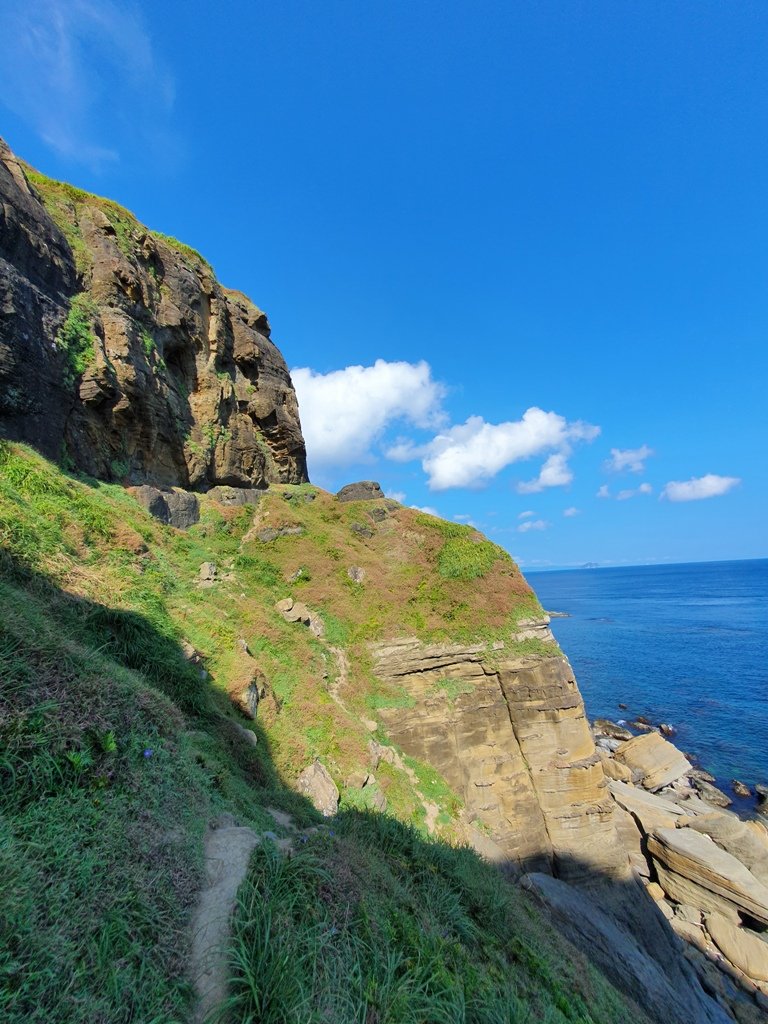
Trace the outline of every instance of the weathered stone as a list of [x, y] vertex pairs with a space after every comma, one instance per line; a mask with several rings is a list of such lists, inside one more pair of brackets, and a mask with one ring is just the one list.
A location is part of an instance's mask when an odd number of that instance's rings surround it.
[[299, 622], [305, 625], [309, 626], [312, 617], [310, 612], [306, 605], [300, 602], [293, 604], [291, 608], [282, 613], [287, 622]]
[[198, 580], [202, 583], [211, 583], [217, 578], [217, 567], [215, 563], [211, 562], [205, 562], [200, 565], [198, 576]]
[[607, 779], [631, 783], [633, 778], [632, 771], [624, 764], [615, 760], [606, 750], [599, 750], [604, 773]]
[[394, 764], [397, 758], [394, 749], [375, 740], [370, 740], [368, 744], [369, 755], [372, 768], [376, 770], [381, 762]]
[[658, 828], [670, 827], [674, 828], [679, 820], [686, 813], [680, 806], [639, 788], [633, 787], [622, 781], [612, 780], [607, 783], [609, 791], [618, 804], [632, 815], [646, 835]]
[[556, 641], [549, 626], [550, 620], [548, 615], [544, 615], [543, 617], [522, 619], [518, 621], [513, 636], [514, 641], [520, 642], [531, 639], [535, 639], [545, 643], [550, 643], [554, 645]]
[[632, 739], [633, 735], [629, 730], [609, 720], [598, 718], [593, 721], [592, 726], [593, 735], [596, 737], [604, 736], [623, 741], [627, 741]]
[[[756, 920], [768, 926], [768, 887], [756, 879], [749, 870], [734, 857], [716, 845], [710, 837], [688, 828], [660, 828], [648, 837], [648, 851], [664, 869], [693, 882], [700, 887], [731, 904], [739, 911], [749, 914]], [[706, 906], [696, 898], [678, 900], [706, 909], [719, 910], [718, 905]], [[674, 897], [660, 871], [660, 880], [663, 887]]]
[[267, 490], [254, 488], [215, 486], [207, 492], [207, 497], [226, 507], [252, 505], [257, 505]]
[[693, 778], [692, 781], [695, 788], [704, 800], [714, 806], [723, 807], [727, 807], [731, 805], [733, 801], [723, 792], [718, 788], [710, 783], [700, 778]]
[[[32, 187], [21, 165], [0, 139], [0, 436], [32, 444], [50, 458], [59, 459], [63, 444], [74, 467], [98, 478], [206, 490], [212, 485], [260, 487], [268, 483], [306, 481], [306, 460], [296, 398], [287, 366], [272, 342], [267, 317], [242, 295], [222, 289], [206, 264], [148, 231], [124, 211], [120, 238], [105, 211], [105, 201], [73, 190], [67, 206], [72, 235], [78, 238], [77, 257], [42, 202], [48, 191], [44, 181]], [[93, 344], [90, 364], [80, 378], [73, 373], [65, 351], [56, 341], [74, 295], [84, 290]]]
[[327, 770], [321, 762], [317, 760], [302, 771], [297, 780], [297, 787], [300, 793], [306, 796], [320, 813], [327, 817], [332, 816], [337, 812], [339, 801], [339, 791]]
[[288, 597], [276, 602], [275, 607], [279, 612], [284, 613], [288, 612], [294, 607], [294, 602], [292, 598]]
[[[615, 985], [642, 1006], [651, 1019], [677, 1024], [732, 1024], [731, 1019], [702, 989], [675, 949], [674, 939], [661, 919], [649, 940], [656, 953], [655, 959], [633, 934], [602, 909], [598, 894], [594, 900], [584, 891], [542, 874], [528, 874], [521, 882], [549, 911], [559, 932], [586, 952]], [[648, 915], [655, 916], [654, 906], [637, 895], [638, 910], [645, 905]]]
[[642, 786], [652, 791], [661, 788], [686, 774], [690, 769], [690, 764], [679, 750], [657, 733], [652, 732], [634, 738], [621, 745], [615, 752], [615, 758], [641, 774]]
[[747, 975], [750, 979], [768, 982], [768, 942], [755, 933], [745, 928], [736, 926], [720, 915], [711, 912], [706, 918], [707, 930], [718, 947], [727, 959]]
[[759, 881], [768, 887], [768, 839], [751, 823], [744, 822], [731, 813], [711, 813], [684, 820], [687, 827], [708, 836], [721, 848], [743, 863]]
[[743, 798], [748, 798], [752, 796], [752, 791], [749, 786], [737, 779], [733, 779], [731, 782], [731, 787], [736, 795]]
[[372, 538], [374, 535], [374, 531], [363, 524], [357, 523], [352, 523], [350, 528], [353, 532], [362, 537], [368, 539]]
[[130, 490], [134, 497], [152, 515], [163, 523], [179, 529], [186, 529], [199, 522], [199, 502], [196, 495], [180, 489], [159, 488], [148, 485], [143, 485]]
[[257, 532], [256, 537], [263, 543], [268, 543], [276, 539], [280, 534], [278, 530], [274, 528], [265, 528]]
[[337, 494], [337, 499], [342, 502], [369, 500], [379, 500], [384, 498], [384, 494], [378, 482], [371, 481], [362, 481], [345, 485]]
[[365, 570], [357, 566], [350, 566], [347, 570], [348, 577], [356, 583], [362, 583], [365, 575]]

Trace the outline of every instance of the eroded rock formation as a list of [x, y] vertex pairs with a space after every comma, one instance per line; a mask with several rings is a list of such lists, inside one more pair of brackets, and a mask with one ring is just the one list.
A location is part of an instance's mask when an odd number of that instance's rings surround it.
[[274, 481], [296, 483], [308, 479], [296, 397], [285, 361], [271, 340], [268, 318], [243, 295], [223, 289], [206, 262], [190, 248], [150, 232], [118, 205], [44, 178], [20, 163], [0, 139], [0, 436], [33, 444], [41, 452], [100, 478], [204, 490], [215, 485], [261, 488]]

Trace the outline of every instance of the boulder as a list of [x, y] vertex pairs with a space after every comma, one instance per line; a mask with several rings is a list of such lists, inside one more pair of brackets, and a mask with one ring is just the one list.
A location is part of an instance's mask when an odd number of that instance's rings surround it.
[[607, 719], [598, 718], [593, 721], [592, 726], [593, 735], [597, 736], [604, 736], [623, 741], [628, 741], [633, 738], [633, 734], [625, 728]]
[[753, 980], [768, 982], [768, 943], [761, 937], [748, 929], [736, 926], [722, 916], [711, 912], [706, 917], [707, 930], [717, 946], [726, 958]]
[[350, 566], [347, 570], [348, 577], [355, 583], [362, 583], [365, 575], [365, 571], [363, 568], [356, 566]]
[[267, 679], [255, 665], [250, 665], [241, 680], [233, 685], [230, 691], [230, 698], [232, 702], [242, 713], [246, 717], [252, 720], [256, 719], [259, 704], [266, 694], [267, 688]]
[[651, 791], [659, 789], [675, 781], [688, 773], [691, 767], [684, 755], [671, 743], [654, 731], [631, 739], [615, 750], [615, 758], [639, 774], [643, 787]]
[[609, 753], [604, 749], [598, 748], [603, 767], [604, 775], [610, 780], [615, 780], [630, 783], [632, 782], [632, 771], [627, 766], [611, 757]]
[[350, 529], [359, 536], [368, 539], [372, 538], [374, 535], [374, 531], [363, 524], [357, 523], [351, 523]]
[[339, 501], [343, 502], [367, 500], [380, 500], [384, 498], [384, 494], [379, 483], [372, 481], [361, 481], [346, 485], [338, 492], [336, 496]]
[[217, 567], [215, 563], [211, 562], [203, 562], [200, 566], [198, 574], [198, 582], [200, 586], [212, 586], [216, 579], [217, 573]]
[[701, 778], [694, 777], [692, 780], [693, 785], [703, 800], [715, 806], [722, 807], [727, 807], [731, 805], [732, 801], [725, 793], [711, 783]]
[[289, 622], [300, 622], [306, 625], [310, 624], [312, 617], [306, 605], [300, 602], [295, 602], [289, 610], [283, 612], [283, 617]]
[[336, 814], [339, 802], [339, 790], [327, 770], [320, 761], [316, 760], [301, 772], [297, 781], [297, 787], [300, 793], [307, 797], [318, 811], [328, 818]]
[[648, 835], [658, 828], [675, 828], [678, 822], [685, 814], [684, 810], [678, 805], [639, 788], [633, 787], [621, 781], [611, 780], [608, 784], [608, 788], [615, 801], [625, 810], [629, 812], [639, 824], [644, 834]]
[[685, 820], [684, 825], [711, 838], [719, 847], [735, 857], [750, 870], [759, 881], [768, 887], [768, 840], [764, 834], [755, 827], [755, 823], [747, 823], [742, 821], [732, 813], [712, 813]]
[[733, 779], [731, 782], [731, 788], [736, 795], [743, 798], [750, 798], [753, 794], [749, 786], [737, 779]]
[[679, 898], [669, 887], [669, 873], [673, 874], [689, 881], [742, 913], [746, 913], [763, 924], [768, 925], [768, 887], [757, 879], [745, 866], [732, 855], [719, 847], [711, 838], [690, 828], [666, 828], [658, 828], [648, 838], [648, 850], [659, 867], [659, 879], [665, 891], [679, 902], [689, 903], [707, 910], [719, 910], [718, 902], [702, 903], [693, 892], [691, 898]]
[[180, 529], [186, 529], [199, 522], [199, 502], [196, 495], [180, 489], [160, 488], [145, 484], [139, 487], [133, 488], [131, 492], [137, 501], [153, 516], [165, 524]]
[[207, 493], [207, 497], [226, 507], [250, 505], [256, 505], [267, 490], [263, 489], [241, 487], [217, 486], [210, 489]]

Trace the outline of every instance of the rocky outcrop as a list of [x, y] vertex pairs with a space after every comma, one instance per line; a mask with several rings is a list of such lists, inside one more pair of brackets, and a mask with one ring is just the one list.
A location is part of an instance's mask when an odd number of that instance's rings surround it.
[[302, 795], [306, 796], [318, 811], [324, 816], [329, 817], [337, 813], [340, 797], [338, 788], [324, 765], [319, 761], [315, 761], [301, 772], [297, 781], [297, 789]]
[[346, 485], [339, 490], [337, 497], [339, 501], [344, 502], [366, 500], [379, 500], [384, 498], [384, 494], [379, 483], [374, 481], [361, 481]]
[[206, 491], [215, 484], [259, 489], [270, 482], [305, 482], [306, 460], [296, 397], [285, 361], [271, 340], [268, 318], [243, 295], [221, 288], [208, 264], [190, 248], [149, 231], [118, 205], [42, 177], [20, 163], [0, 139], [0, 437], [29, 442], [50, 458], [60, 459], [98, 478]]
[[433, 765], [464, 800], [468, 816], [484, 825], [509, 859], [526, 868], [556, 870], [565, 877], [575, 877], [593, 870], [619, 876], [626, 871], [627, 858], [618, 841], [613, 819], [613, 806], [570, 665], [562, 655], [492, 660], [484, 646], [427, 646], [411, 638], [373, 646], [374, 669], [380, 681], [405, 693], [404, 707], [381, 707], [380, 714], [389, 735], [406, 753]]

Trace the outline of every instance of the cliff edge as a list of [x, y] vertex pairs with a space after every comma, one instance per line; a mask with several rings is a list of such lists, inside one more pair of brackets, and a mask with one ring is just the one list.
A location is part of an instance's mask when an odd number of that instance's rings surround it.
[[301, 483], [307, 479], [306, 456], [295, 393], [285, 361], [271, 340], [268, 319], [245, 295], [221, 287], [208, 263], [191, 248], [147, 229], [122, 207], [63, 183], [50, 180], [19, 161], [0, 138], [0, 437], [27, 442], [49, 457], [100, 479], [207, 490], [213, 486], [264, 487], [270, 482]]

